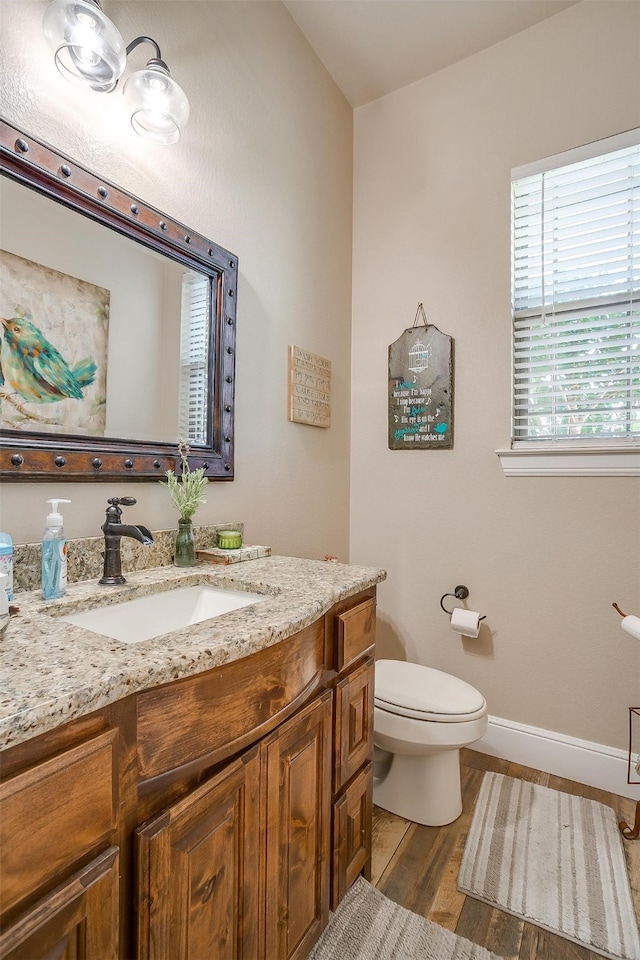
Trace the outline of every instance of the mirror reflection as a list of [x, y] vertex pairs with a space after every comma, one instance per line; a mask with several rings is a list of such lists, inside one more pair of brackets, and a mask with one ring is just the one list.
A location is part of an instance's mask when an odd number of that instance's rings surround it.
[[190, 469], [203, 468], [210, 479], [233, 480], [237, 258], [227, 250], [0, 118], [0, 202], [2, 206], [0, 323], [0, 477], [4, 480], [148, 479], [180, 465], [177, 438], [188, 440]]
[[177, 437], [186, 437], [194, 446], [207, 444], [210, 356], [214, 345], [210, 341], [213, 278], [167, 257], [5, 177], [0, 177], [2, 229], [0, 236], [0, 315], [3, 325], [0, 357], [3, 381], [0, 390], [0, 428], [14, 431], [174, 443]]

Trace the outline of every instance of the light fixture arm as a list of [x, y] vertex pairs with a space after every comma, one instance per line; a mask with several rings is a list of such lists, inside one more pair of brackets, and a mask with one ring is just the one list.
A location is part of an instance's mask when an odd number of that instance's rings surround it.
[[164, 64], [159, 46], [152, 38], [145, 36], [139, 36], [126, 46], [126, 52], [127, 56], [142, 43], [150, 43], [155, 48], [157, 61], [158, 60]]

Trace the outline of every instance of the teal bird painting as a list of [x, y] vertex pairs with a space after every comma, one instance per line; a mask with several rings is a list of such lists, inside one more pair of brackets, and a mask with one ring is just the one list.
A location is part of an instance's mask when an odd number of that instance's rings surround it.
[[61, 354], [46, 338], [37, 325], [23, 315], [10, 319], [0, 318], [3, 330], [0, 358], [1, 372], [0, 379], [4, 379], [4, 386], [16, 392], [26, 401], [34, 403], [50, 403], [69, 398], [82, 399], [84, 389], [94, 381], [98, 365], [90, 358], [86, 358], [70, 367]]

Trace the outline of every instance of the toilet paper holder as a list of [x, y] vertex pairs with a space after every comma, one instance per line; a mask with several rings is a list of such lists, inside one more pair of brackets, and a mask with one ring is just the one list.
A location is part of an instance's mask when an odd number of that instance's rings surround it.
[[[466, 599], [469, 595], [469, 589], [464, 585], [459, 585], [454, 588], [454, 593], [445, 593], [440, 600], [440, 605], [443, 611], [449, 616], [451, 616], [453, 611], [450, 611], [445, 608], [444, 603], [445, 598], [450, 596], [460, 600]], [[486, 619], [486, 615], [478, 617], [480, 621]]]

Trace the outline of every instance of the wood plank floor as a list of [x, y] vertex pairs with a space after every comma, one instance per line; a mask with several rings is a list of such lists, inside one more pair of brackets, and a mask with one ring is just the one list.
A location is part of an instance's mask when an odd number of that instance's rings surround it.
[[[633, 825], [635, 806], [633, 801], [593, 788], [470, 750], [462, 750], [461, 755], [463, 814], [453, 824], [438, 828], [422, 826], [375, 807], [373, 821], [372, 883], [392, 900], [417, 913], [502, 956], [516, 960], [599, 960], [597, 955], [566, 940], [464, 895], [457, 890], [456, 883], [465, 841], [484, 771], [490, 770], [598, 801], [613, 807], [618, 819]], [[636, 912], [640, 917], [640, 840], [624, 842]]]

